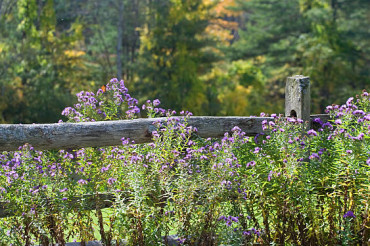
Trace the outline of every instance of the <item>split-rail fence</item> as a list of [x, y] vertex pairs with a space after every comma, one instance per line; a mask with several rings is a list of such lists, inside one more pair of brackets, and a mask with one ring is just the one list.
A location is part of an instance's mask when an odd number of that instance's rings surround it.
[[[38, 124], [0, 124], [0, 151], [16, 151], [18, 147], [28, 143], [36, 149], [41, 150], [76, 149], [86, 147], [99, 147], [120, 145], [122, 137], [129, 138], [138, 144], [151, 142], [152, 138], [151, 132], [155, 129], [153, 123], [159, 120], [165, 121], [167, 118], [140, 118], [142, 119], [111, 121], [72, 123]], [[233, 117], [193, 116], [188, 119], [189, 125], [197, 128], [199, 136], [205, 138], [218, 138], [223, 137], [225, 132], [230, 132], [233, 127], [237, 126], [249, 136], [253, 136], [262, 132], [262, 121], [267, 120], [273, 120], [273, 117]], [[309, 78], [301, 75], [298, 75], [287, 78], [285, 92], [285, 117], [296, 117], [310, 122], [312, 127], [314, 118], [319, 118], [324, 122], [329, 121], [329, 115], [325, 114], [314, 115], [310, 115], [310, 105], [311, 101], [310, 90], [310, 83]], [[0, 218], [13, 215], [7, 210], [4, 202], [0, 202]], [[109, 200], [104, 206], [110, 206]], [[109, 196], [109, 194], [102, 194], [104, 201], [104, 196]], [[92, 205], [90, 209], [95, 208]]]

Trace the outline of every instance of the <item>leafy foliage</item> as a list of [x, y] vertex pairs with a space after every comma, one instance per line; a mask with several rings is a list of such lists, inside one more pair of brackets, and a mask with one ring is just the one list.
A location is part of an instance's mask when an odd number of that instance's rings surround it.
[[[368, 29], [364, 29], [369, 20], [363, 15], [370, 6], [368, 1], [347, 1], [309, 0], [279, 1], [272, 0], [262, 1], [240, 1], [237, 9], [244, 12], [246, 16], [246, 22], [239, 32], [240, 39], [231, 45], [229, 55], [233, 60], [250, 59], [258, 64], [267, 79], [268, 95], [267, 100], [274, 102], [281, 100], [282, 90], [286, 77], [295, 74], [303, 74], [311, 77], [314, 102], [313, 110], [320, 114], [328, 103], [337, 103], [353, 94], [353, 88], [367, 88], [369, 81], [368, 68], [369, 62], [368, 58], [370, 54], [363, 44], [364, 37], [369, 35]], [[354, 24], [362, 31], [355, 31]], [[274, 110], [283, 110], [275, 108], [271, 105]]]

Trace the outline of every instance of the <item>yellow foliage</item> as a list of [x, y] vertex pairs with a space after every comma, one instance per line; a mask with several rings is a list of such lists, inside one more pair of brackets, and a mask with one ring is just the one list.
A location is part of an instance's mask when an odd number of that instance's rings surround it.
[[192, 112], [197, 115], [204, 113], [203, 105], [204, 107], [204, 105], [207, 101], [205, 94], [201, 92], [197, 92], [193, 89], [191, 93], [188, 94], [192, 95], [186, 99], [185, 102], [185, 107], [183, 108], [190, 109], [191, 109]]
[[6, 44], [4, 43], [0, 43], [0, 53], [2, 53], [2, 51], [6, 49]]
[[230, 10], [230, 7], [235, 7], [237, 4], [235, 0], [222, 0], [218, 2], [218, 4], [214, 7], [213, 11], [217, 14], [215, 15], [220, 16], [224, 15], [231, 16], [239, 16], [241, 13], [241, 11], [238, 11]]
[[254, 59], [257, 64], [262, 64], [266, 62], [266, 57], [264, 56], [256, 56]]
[[205, 29], [205, 34], [220, 42], [224, 44], [229, 44], [230, 40], [232, 40], [234, 36], [233, 37], [232, 31], [238, 30], [238, 22], [234, 21], [230, 21], [223, 19], [226, 17], [237, 17], [241, 15], [241, 12], [230, 9], [230, 7], [235, 7], [237, 3], [235, 0], [221, 0], [211, 9], [211, 13], [213, 17], [210, 21], [209, 26]]
[[68, 58], [78, 58], [86, 54], [85, 53], [84, 51], [76, 50], [65, 50], [64, 53]]
[[248, 114], [248, 105], [249, 107], [248, 99], [248, 95], [252, 92], [253, 88], [252, 86], [245, 87], [241, 85], [237, 84], [234, 90], [229, 91], [224, 94], [220, 94], [219, 97], [220, 102], [225, 105], [225, 112], [224, 113], [228, 115], [244, 115]]

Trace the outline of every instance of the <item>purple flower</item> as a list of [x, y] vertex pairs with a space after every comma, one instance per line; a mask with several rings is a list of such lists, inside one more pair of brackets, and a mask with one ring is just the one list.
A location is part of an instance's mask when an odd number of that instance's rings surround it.
[[294, 118], [287, 118], [287, 121], [291, 123], [295, 123], [296, 121], [296, 119]]
[[333, 126], [328, 122], [324, 123], [322, 126], [324, 129], [326, 127], [330, 129], [331, 131], [333, 128]]
[[79, 179], [81, 180], [78, 180], [78, 183], [82, 185], [85, 184], [87, 184], [87, 181], [83, 179]]
[[355, 217], [354, 213], [350, 210], [344, 214], [343, 217], [344, 218], [355, 218], [356, 216]]
[[325, 112], [328, 113], [333, 110], [333, 106], [327, 106]]
[[109, 185], [111, 185], [116, 182], [116, 179], [114, 178], [109, 178], [107, 182], [108, 182]]
[[152, 134], [153, 137], [155, 138], [159, 138], [160, 136], [157, 131], [153, 131]]
[[254, 151], [252, 152], [256, 154], [257, 153], [259, 153], [260, 149], [259, 147], [255, 147]]
[[186, 238], [178, 238], [177, 241], [179, 244], [184, 244], [186, 240]]
[[368, 158], [366, 162], [370, 167], [370, 158]]
[[317, 132], [314, 130], [312, 129], [308, 131], [307, 134], [311, 136], [317, 136]]
[[247, 163], [246, 166], [247, 167], [252, 166], [252, 167], [256, 165], [256, 162], [255, 161], [251, 161]]
[[353, 115], [365, 115], [365, 112], [362, 110], [355, 110], [354, 112], [353, 110]]
[[67, 116], [75, 113], [76, 112], [75, 109], [72, 108], [72, 107], [68, 107], [66, 108], [62, 111], [62, 115]]
[[351, 97], [347, 100], [346, 105], [348, 106], [352, 105], [352, 103], [354, 99], [355, 98]]
[[319, 118], [315, 118], [313, 121], [313, 122], [318, 123], [321, 125], [323, 124], [322, 120]]
[[110, 165], [106, 166], [108, 167], [102, 167], [100, 171], [103, 173], [109, 170], [110, 169]]
[[318, 154], [316, 153], [311, 153], [313, 154], [309, 156], [309, 159], [316, 159], [314, 158], [319, 159], [320, 158]]
[[236, 217], [230, 216], [230, 219], [235, 222], [238, 222], [238, 217]]
[[364, 133], [360, 133], [355, 139], [359, 140], [363, 140], [364, 136]]
[[268, 177], [268, 181], [271, 181], [272, 176], [274, 173], [274, 171], [270, 171]]
[[160, 100], [159, 99], [155, 99], [153, 102], [154, 107], [155, 106], [158, 106], [160, 104]]
[[334, 123], [338, 125], [341, 125], [342, 123], [341, 119], [337, 119], [337, 121], [336, 119]]
[[219, 220], [217, 221], [224, 220], [227, 218], [225, 216], [221, 216], [217, 219]]
[[237, 126], [236, 126], [232, 128], [232, 132], [239, 132], [242, 130]]
[[166, 211], [165, 213], [166, 217], [168, 215], [174, 214], [174, 211], [170, 210], [171, 211]]

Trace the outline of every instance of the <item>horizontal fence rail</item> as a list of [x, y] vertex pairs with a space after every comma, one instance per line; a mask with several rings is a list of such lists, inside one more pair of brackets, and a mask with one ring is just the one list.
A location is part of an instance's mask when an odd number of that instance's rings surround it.
[[[165, 123], [168, 118], [141, 118], [143, 119], [112, 121], [94, 122], [72, 123], [40, 124], [6, 124], [0, 125], [0, 151], [16, 151], [18, 147], [28, 143], [36, 149], [42, 150], [61, 149], [76, 149], [86, 147], [94, 147], [113, 146], [121, 144], [121, 137], [129, 138], [137, 143], [147, 143], [152, 140], [152, 136], [151, 132], [155, 129], [152, 123], [160, 121]], [[267, 120], [273, 120], [273, 117], [224, 117], [194, 116], [187, 119], [188, 124], [198, 129], [197, 133], [200, 137], [207, 138], [219, 138], [223, 136], [225, 132], [230, 132], [233, 127], [237, 126], [249, 136], [253, 136], [262, 132], [262, 121]], [[311, 119], [319, 117], [325, 122], [330, 117], [327, 115], [312, 115]]]

